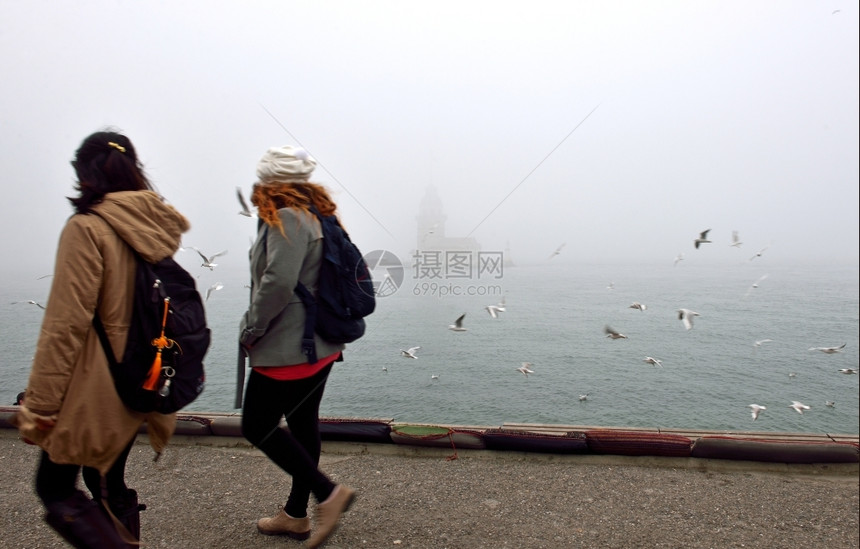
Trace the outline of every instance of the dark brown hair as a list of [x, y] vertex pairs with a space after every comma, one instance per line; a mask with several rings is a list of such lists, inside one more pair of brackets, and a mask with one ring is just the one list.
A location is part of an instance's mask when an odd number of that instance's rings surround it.
[[107, 193], [119, 191], [154, 190], [145, 174], [132, 143], [126, 136], [114, 131], [100, 131], [86, 137], [76, 152], [75, 159], [71, 162], [76, 172], [77, 182], [75, 189], [80, 195], [68, 198], [78, 213], [88, 213], [93, 205], [99, 203]]

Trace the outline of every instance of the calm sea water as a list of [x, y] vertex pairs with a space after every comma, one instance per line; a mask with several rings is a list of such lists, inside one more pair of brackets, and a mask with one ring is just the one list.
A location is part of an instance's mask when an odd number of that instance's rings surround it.
[[[542, 265], [508, 267], [500, 279], [434, 280], [407, 278], [396, 293], [378, 300], [378, 309], [368, 320], [367, 336], [347, 348], [345, 361], [334, 366], [322, 405], [323, 416], [390, 418], [394, 421], [466, 425], [496, 425], [512, 422], [599, 426], [858, 434], [858, 376], [839, 373], [840, 368], [858, 368], [860, 308], [857, 267], [781, 266], [753, 262], [719, 267], [690, 264], [668, 265], [583, 265], [548, 262]], [[214, 335], [207, 361], [207, 388], [187, 411], [234, 412], [237, 324], [247, 305], [246, 274], [188, 269], [197, 274], [201, 291], [217, 280], [225, 285], [207, 301], [207, 315]], [[1, 401], [11, 404], [26, 382], [42, 316], [41, 308], [12, 301], [47, 300], [51, 280], [20, 280], [4, 289], [0, 320], [3, 329]], [[693, 330], [686, 331], [675, 313], [681, 306], [699, 312]], [[507, 310], [494, 320], [483, 308], [499, 302], [504, 295]], [[844, 352], [830, 355], [808, 349], [847, 343]], [[611, 340], [603, 332], [606, 324], [627, 335], [628, 339]], [[754, 423], [748, 407], [752, 402], [768, 407]], [[813, 408], [801, 416], [788, 406], [796, 399]], [[446, 329], [464, 312], [466, 333]], [[416, 360], [400, 357], [400, 350], [420, 345]], [[532, 362], [534, 373], [526, 378], [516, 370], [522, 362]], [[646, 355], [663, 360], [662, 369], [643, 362]], [[644, 312], [628, 307], [634, 300], [646, 304]], [[772, 339], [756, 348], [755, 340]], [[755, 289], [751, 285], [767, 273]]]

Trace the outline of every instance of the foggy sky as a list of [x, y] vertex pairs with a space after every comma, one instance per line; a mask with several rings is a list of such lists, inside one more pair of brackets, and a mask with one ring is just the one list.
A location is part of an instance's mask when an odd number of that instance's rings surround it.
[[[846, 1], [568, 2], [322, 2], [82, 1], [71, 3], [0, 1], [0, 150], [4, 195], [0, 219], [5, 274], [22, 269], [41, 275], [52, 267], [59, 230], [72, 211], [65, 197], [73, 194], [71, 158], [84, 136], [110, 125], [129, 135], [158, 191], [188, 217], [193, 227], [182, 243], [211, 253], [228, 248], [221, 264], [244, 267], [256, 221], [237, 215], [236, 185], [247, 194], [254, 180], [256, 162], [270, 145], [304, 145], [320, 164], [313, 179], [332, 188], [348, 230], [363, 250], [386, 249], [406, 257], [415, 245], [418, 205], [431, 184], [445, 205], [447, 236], [474, 236], [487, 251], [508, 248], [517, 261], [540, 263], [563, 242], [567, 244], [554, 262], [671, 263], [679, 252], [690, 261], [721, 263], [746, 260], [766, 245], [769, 261], [858, 264], [858, 7]], [[695, 251], [692, 239], [707, 228], [714, 243]], [[741, 252], [729, 246], [734, 229], [744, 243]]]

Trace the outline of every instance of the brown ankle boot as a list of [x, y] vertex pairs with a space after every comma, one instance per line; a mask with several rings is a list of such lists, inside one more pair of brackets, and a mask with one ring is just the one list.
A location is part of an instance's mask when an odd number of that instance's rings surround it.
[[323, 544], [334, 531], [342, 514], [346, 512], [356, 497], [355, 492], [350, 488], [344, 485], [337, 485], [331, 495], [323, 502], [318, 504], [315, 516], [315, 524], [316, 528], [312, 538], [307, 543], [307, 547], [313, 549]]
[[290, 517], [282, 508], [275, 516], [258, 520], [257, 525], [259, 531], [264, 534], [269, 535], [285, 535], [293, 539], [300, 540], [306, 540], [310, 535], [310, 521], [309, 517], [297, 518]]

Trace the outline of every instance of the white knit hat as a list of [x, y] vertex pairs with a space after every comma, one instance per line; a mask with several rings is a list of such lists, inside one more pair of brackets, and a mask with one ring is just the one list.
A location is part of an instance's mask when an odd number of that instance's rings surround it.
[[288, 146], [269, 148], [257, 164], [257, 177], [262, 184], [271, 183], [307, 182], [317, 163], [304, 148]]

